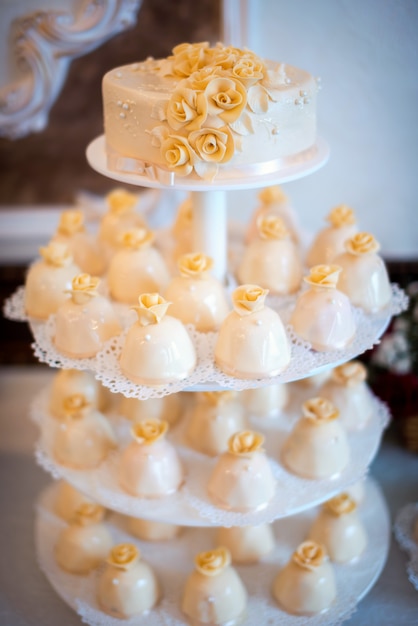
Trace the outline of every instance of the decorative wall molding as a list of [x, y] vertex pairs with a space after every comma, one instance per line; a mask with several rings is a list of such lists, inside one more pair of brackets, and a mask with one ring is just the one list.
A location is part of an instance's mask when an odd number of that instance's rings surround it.
[[47, 124], [49, 112], [63, 86], [72, 58], [84, 55], [121, 31], [126, 29], [135, 23], [142, 0], [68, 0], [66, 8], [41, 10], [21, 15], [10, 22], [9, 29], [10, 41], [9, 52], [13, 57], [17, 75], [12, 81], [0, 86], [0, 135], [13, 139], [43, 130]]

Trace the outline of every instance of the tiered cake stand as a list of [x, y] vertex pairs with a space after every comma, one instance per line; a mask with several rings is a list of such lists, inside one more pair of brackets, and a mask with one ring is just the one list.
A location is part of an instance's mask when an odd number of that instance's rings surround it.
[[[273, 553], [256, 565], [237, 567], [249, 593], [248, 612], [242, 624], [248, 626], [269, 624], [318, 625], [341, 623], [355, 611], [357, 604], [377, 579], [384, 565], [388, 551], [390, 526], [386, 504], [378, 486], [370, 479], [365, 480], [365, 497], [359, 509], [369, 540], [366, 552], [353, 563], [335, 566], [338, 590], [337, 600], [327, 613], [307, 618], [288, 615], [279, 609], [271, 594], [272, 581], [276, 573], [303, 539], [318, 505], [363, 478], [379, 447], [381, 436], [389, 418], [386, 408], [376, 398], [374, 414], [367, 427], [349, 438], [351, 448], [355, 453], [348, 468], [335, 479], [316, 481], [303, 480], [286, 472], [278, 463], [272, 462], [278, 485], [276, 496], [264, 510], [246, 514], [218, 509], [207, 499], [205, 485], [214, 462], [185, 447], [181, 426], [173, 429], [172, 438], [186, 467], [187, 480], [180, 492], [161, 501], [142, 500], [129, 496], [118, 487], [114, 470], [118, 455], [113, 455], [95, 471], [71, 471], [57, 464], [52, 457], [50, 437], [53, 419], [48, 415], [47, 389], [39, 393], [31, 408], [32, 417], [39, 425], [41, 434], [37, 449], [37, 461], [56, 478], [63, 478], [81, 491], [112, 511], [108, 524], [116, 541], [132, 541], [138, 544], [143, 555], [155, 569], [162, 582], [163, 597], [157, 608], [147, 615], [124, 621], [109, 617], [99, 610], [94, 593], [94, 574], [81, 578], [66, 573], [57, 567], [53, 554], [53, 545], [63, 523], [53, 512], [54, 484], [41, 495], [37, 505], [36, 542], [40, 565], [56, 592], [79, 613], [83, 621], [94, 626], [145, 625], [164, 624], [178, 626], [187, 623], [179, 607], [182, 587], [196, 552], [212, 547], [217, 526], [257, 525], [263, 522], [273, 522], [278, 543]], [[349, 350], [320, 355], [293, 337], [292, 363], [286, 372], [275, 379], [242, 381], [220, 375], [213, 363], [210, 338], [194, 337], [198, 345], [200, 376], [160, 389], [135, 386], [122, 379], [117, 370], [117, 344], [109, 345], [95, 360], [71, 361], [54, 352], [49, 324], [30, 324], [35, 338], [35, 351], [39, 359], [55, 367], [92, 369], [105, 386], [124, 395], [144, 399], [184, 390], [192, 392], [200, 390], [242, 389], [280, 382], [289, 382], [309, 376], [348, 360], [373, 346], [384, 331], [392, 315], [398, 313], [404, 305], [401, 295], [394, 289], [394, 304], [378, 316], [369, 316], [358, 325], [359, 332]], [[294, 180], [314, 172], [328, 160], [328, 146], [321, 140], [308, 152], [299, 157], [285, 161], [278, 171], [262, 176], [244, 177], [237, 172], [219, 177], [212, 184], [202, 180], [174, 179], [164, 182], [146, 174], [113, 172], [107, 168], [104, 137], [99, 137], [88, 147], [87, 158], [93, 168], [104, 175], [124, 183], [160, 189], [179, 189], [192, 192], [194, 249], [213, 257], [216, 276], [228, 284], [227, 192], [234, 189], [257, 188]], [[179, 525], [187, 527], [177, 539], [157, 544], [141, 542], [129, 536], [120, 513]], [[279, 449], [287, 430], [298, 416], [297, 411], [283, 420], [257, 421], [257, 428], [266, 434], [266, 452], [272, 457]], [[126, 440], [126, 423], [116, 427], [121, 444]], [[289, 301], [276, 305], [285, 316]], [[10, 309], [19, 307], [18, 294]]]

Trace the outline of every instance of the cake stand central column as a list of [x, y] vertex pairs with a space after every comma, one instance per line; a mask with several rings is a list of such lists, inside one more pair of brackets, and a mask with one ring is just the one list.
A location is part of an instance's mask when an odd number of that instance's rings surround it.
[[212, 258], [214, 262], [213, 275], [221, 281], [225, 282], [227, 270], [227, 211], [226, 192], [218, 190], [208, 191], [196, 191], [191, 193], [193, 212], [193, 227], [192, 225], [193, 248], [194, 252], [200, 252]]

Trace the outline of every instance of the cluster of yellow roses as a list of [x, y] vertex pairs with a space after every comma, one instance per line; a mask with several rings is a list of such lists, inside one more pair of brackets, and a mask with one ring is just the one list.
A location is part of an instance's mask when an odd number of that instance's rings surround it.
[[[263, 61], [250, 51], [219, 45], [211, 48], [207, 42], [197, 44], [183, 44], [174, 48], [173, 55], [166, 60], [160, 70], [165, 74], [169, 74], [182, 78], [169, 101], [166, 113], [166, 121], [170, 130], [160, 127], [155, 129], [155, 136], [159, 136], [163, 157], [169, 169], [174, 170], [179, 176], [187, 176], [194, 169], [198, 175], [204, 178], [213, 178], [217, 171], [218, 165], [228, 162], [234, 154], [236, 147], [233, 133], [252, 132], [251, 119], [245, 118], [245, 131], [235, 126], [246, 108], [250, 110], [266, 110], [269, 96], [264, 88], [258, 98], [254, 91], [267, 76], [267, 71]], [[253, 90], [253, 98], [248, 96]]]

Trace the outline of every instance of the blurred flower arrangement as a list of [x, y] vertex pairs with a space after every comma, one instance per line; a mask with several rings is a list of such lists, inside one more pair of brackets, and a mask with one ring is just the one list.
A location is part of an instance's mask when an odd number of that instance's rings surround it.
[[379, 396], [389, 404], [394, 418], [400, 424], [400, 428], [406, 447], [412, 451], [418, 452], [418, 281], [414, 281], [406, 287], [406, 292], [409, 298], [409, 304], [407, 309], [395, 319], [377, 347], [373, 352], [368, 366], [371, 385]]

